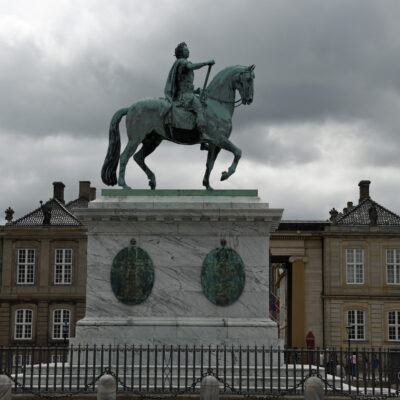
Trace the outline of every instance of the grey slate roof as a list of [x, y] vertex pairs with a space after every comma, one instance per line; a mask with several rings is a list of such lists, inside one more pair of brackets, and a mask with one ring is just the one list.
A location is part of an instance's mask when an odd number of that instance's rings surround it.
[[72, 211], [76, 208], [87, 208], [88, 206], [89, 200], [85, 197], [80, 197], [67, 203], [65, 206], [69, 211], [74, 212]]
[[377, 226], [400, 226], [400, 217], [396, 214], [385, 208], [371, 199], [366, 197], [361, 203], [354, 207], [346, 213], [338, 218], [337, 225], [370, 225], [369, 209], [373, 206], [375, 206], [377, 213]]
[[[51, 210], [51, 214], [50, 223], [51, 226], [78, 226], [82, 225], [80, 221], [60, 202], [56, 199], [52, 198], [45, 204], [50, 206]], [[26, 215], [12, 222], [12, 225], [17, 226], [42, 226], [44, 216], [41, 207], [38, 208]]]

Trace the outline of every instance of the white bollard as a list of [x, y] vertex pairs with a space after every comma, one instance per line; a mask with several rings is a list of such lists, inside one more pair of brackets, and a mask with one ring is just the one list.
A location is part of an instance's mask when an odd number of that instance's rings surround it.
[[0, 400], [11, 400], [11, 394], [12, 382], [10, 378], [6, 375], [0, 375]]
[[323, 400], [324, 398], [324, 385], [320, 378], [314, 376], [310, 376], [305, 382], [304, 397], [305, 400]]
[[97, 389], [97, 400], [116, 400], [116, 383], [115, 379], [112, 375], [108, 374], [105, 374], [99, 379]]
[[219, 381], [213, 376], [206, 376], [202, 379], [201, 383], [200, 394], [200, 400], [219, 400]]

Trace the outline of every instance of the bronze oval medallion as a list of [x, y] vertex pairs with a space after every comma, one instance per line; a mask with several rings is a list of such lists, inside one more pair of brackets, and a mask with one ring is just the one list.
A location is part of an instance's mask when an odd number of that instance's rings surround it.
[[241, 296], [245, 283], [245, 274], [243, 261], [237, 252], [230, 248], [225, 247], [225, 241], [221, 241], [222, 246], [211, 251], [206, 257], [203, 263], [201, 275], [201, 282], [204, 293], [211, 302], [217, 305], [231, 305]]
[[133, 239], [130, 246], [125, 248], [118, 252], [113, 261], [111, 269], [110, 278], [112, 289], [118, 300], [126, 304], [133, 305], [139, 304], [146, 300], [152, 290], [154, 279], [154, 269], [151, 259], [146, 251], [135, 245], [135, 241]]

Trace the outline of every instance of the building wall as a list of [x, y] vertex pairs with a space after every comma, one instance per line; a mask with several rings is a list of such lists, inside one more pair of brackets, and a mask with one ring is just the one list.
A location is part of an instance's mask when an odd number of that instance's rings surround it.
[[[360, 310], [365, 312], [365, 340], [351, 340], [351, 347], [387, 347], [400, 348], [400, 341], [388, 341], [387, 311], [400, 311], [400, 284], [387, 284], [386, 273], [386, 248], [400, 249], [400, 232], [394, 228], [376, 227], [345, 227], [333, 226], [326, 229], [324, 242], [325, 250], [324, 270], [325, 278], [325, 321], [326, 343], [328, 347], [336, 346], [347, 347], [348, 343], [346, 327], [348, 310]], [[364, 248], [364, 284], [348, 284], [346, 280], [346, 252], [347, 248]]]
[[[30, 227], [5, 226], [4, 231], [2, 273], [2, 279], [0, 295], [0, 345], [17, 344], [40, 344], [57, 343], [52, 338], [51, 332], [53, 316], [52, 312], [54, 308], [70, 309], [71, 313], [71, 326], [70, 335], [74, 336], [74, 328], [77, 320], [83, 318], [85, 310], [86, 273], [86, 252], [87, 240], [85, 227], [50, 227], [46, 226]], [[56, 248], [69, 248], [73, 249], [72, 276], [72, 284], [65, 284], [59, 285], [54, 283], [54, 264], [55, 252]], [[17, 284], [17, 256], [19, 248], [35, 248], [35, 284]], [[16, 340], [13, 335], [15, 324], [15, 309], [24, 308], [32, 309], [34, 318], [33, 325], [33, 334], [31, 340]]]
[[[322, 240], [321, 231], [287, 231], [283, 232], [279, 230], [271, 234], [270, 246], [271, 250], [272, 258], [286, 257], [291, 264], [293, 280], [292, 283], [292, 296], [285, 295], [285, 291], [290, 290], [287, 277], [280, 282], [280, 294], [281, 298], [292, 298], [292, 304], [283, 302], [287, 309], [295, 307], [295, 310], [288, 314], [292, 321], [285, 321], [280, 318], [280, 326], [291, 329], [291, 343], [285, 343], [298, 347], [306, 347], [306, 335], [310, 331], [315, 335], [315, 346], [323, 346], [322, 305], [322, 300], [321, 296], [322, 288]], [[281, 331], [280, 336], [285, 336]], [[294, 268], [300, 268], [295, 272]]]

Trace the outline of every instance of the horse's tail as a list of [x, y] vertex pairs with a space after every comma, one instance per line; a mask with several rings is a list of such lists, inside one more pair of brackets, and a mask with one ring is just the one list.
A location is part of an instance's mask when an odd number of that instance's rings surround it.
[[120, 138], [119, 124], [121, 120], [128, 112], [129, 108], [122, 108], [115, 113], [110, 123], [109, 134], [109, 144], [107, 152], [104, 163], [102, 168], [101, 173], [102, 180], [106, 185], [113, 186], [117, 183], [117, 178], [116, 171], [119, 163], [121, 143]]

